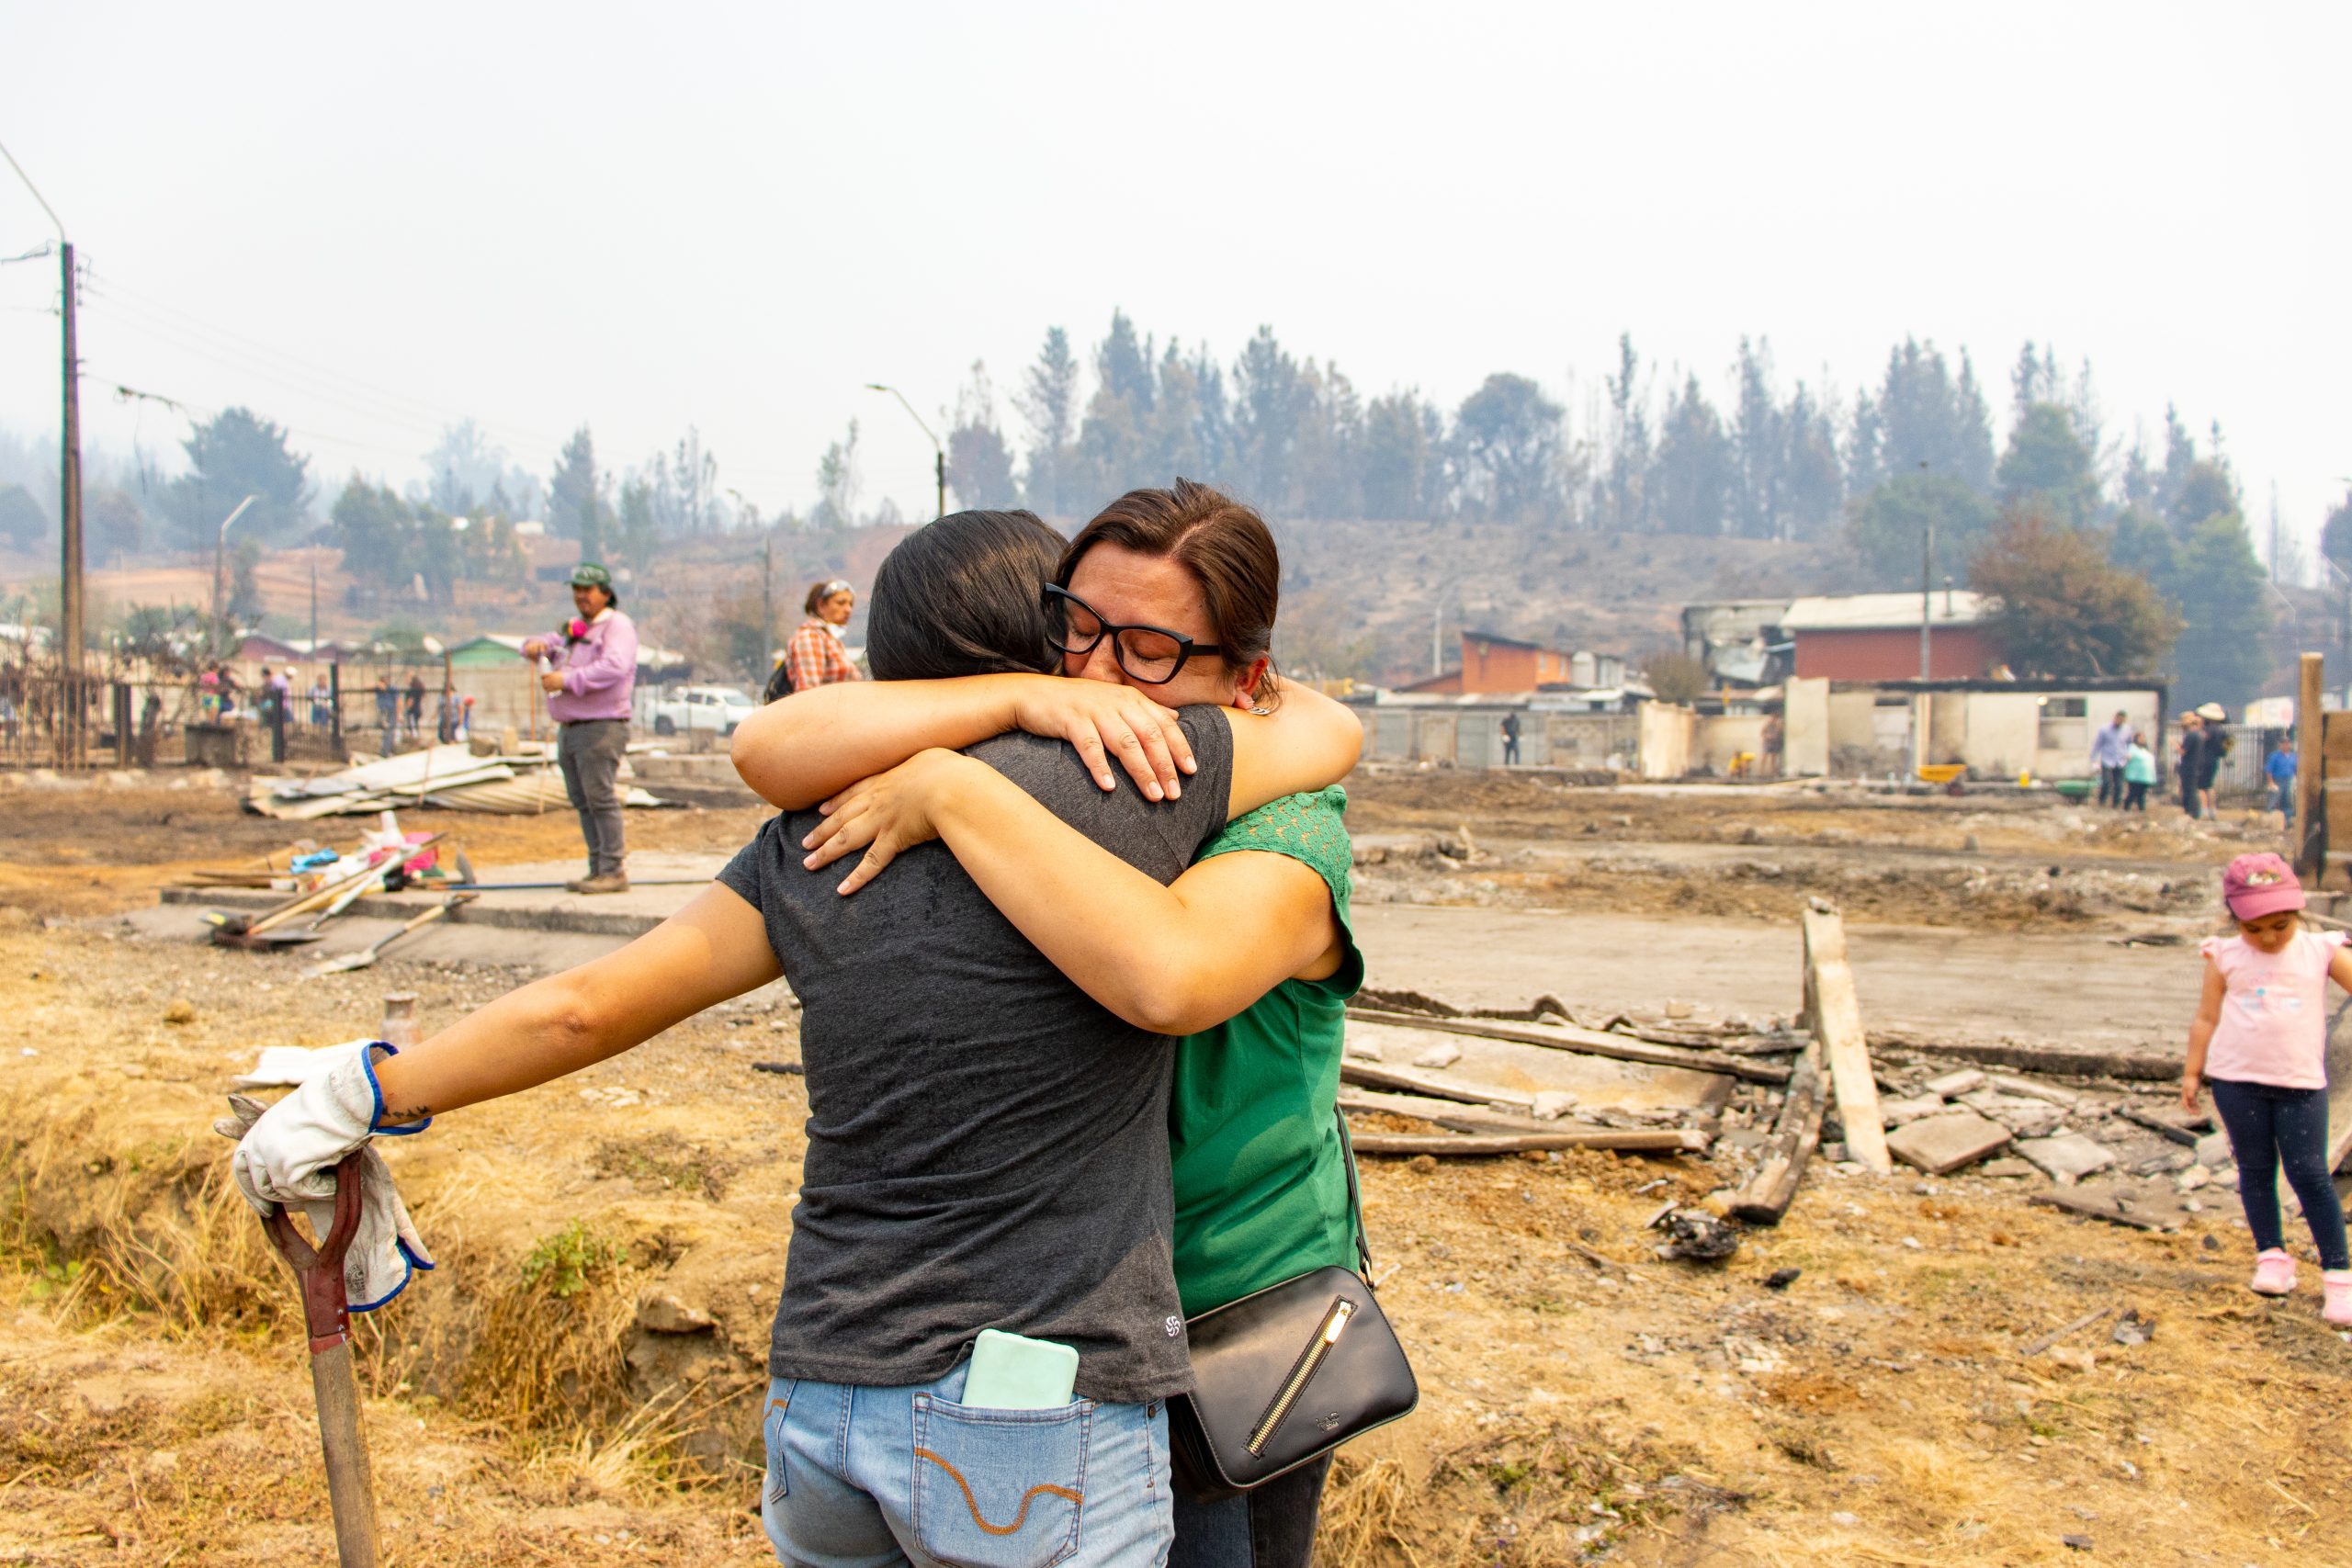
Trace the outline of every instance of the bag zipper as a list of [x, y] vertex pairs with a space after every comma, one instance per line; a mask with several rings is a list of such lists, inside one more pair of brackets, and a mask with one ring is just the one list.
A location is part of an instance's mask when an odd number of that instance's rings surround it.
[[1348, 1325], [1358, 1307], [1343, 1296], [1335, 1299], [1315, 1335], [1300, 1355], [1283, 1385], [1252, 1430], [1245, 1447], [1253, 1457], [1260, 1457]]

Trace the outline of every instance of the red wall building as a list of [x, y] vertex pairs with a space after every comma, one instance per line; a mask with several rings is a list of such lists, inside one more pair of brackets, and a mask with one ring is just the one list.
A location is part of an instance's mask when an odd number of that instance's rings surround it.
[[1490, 633], [1465, 631], [1461, 634], [1461, 666], [1401, 689], [1408, 692], [1441, 694], [1521, 694], [1532, 693], [1544, 684], [1572, 681], [1571, 654]]
[[[1923, 602], [1917, 593], [1875, 593], [1808, 598], [1795, 600], [1781, 622], [1781, 631], [1793, 640], [1795, 676], [1860, 682], [1917, 680], [1921, 675], [1919, 649]], [[1946, 591], [1930, 595], [1927, 607], [1930, 641], [1930, 680], [1976, 680], [1991, 673], [1999, 658], [1982, 625], [1987, 607], [1974, 592]]]
[[[1916, 624], [1903, 628], [1849, 628], [1796, 631], [1795, 637], [1795, 675], [1806, 678], [1822, 677], [1843, 681], [1915, 680], [1919, 676], [1919, 631]], [[1975, 679], [1986, 675], [1996, 660], [1980, 627], [1973, 626], [1931, 626], [1929, 679], [1939, 680]]]

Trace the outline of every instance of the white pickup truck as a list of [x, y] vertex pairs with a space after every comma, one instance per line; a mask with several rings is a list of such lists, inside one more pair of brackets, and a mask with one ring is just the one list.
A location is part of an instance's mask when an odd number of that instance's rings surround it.
[[756, 700], [737, 687], [695, 685], [657, 689], [640, 695], [637, 723], [663, 737], [692, 731], [711, 731], [722, 737], [731, 735], [740, 721], [757, 709]]

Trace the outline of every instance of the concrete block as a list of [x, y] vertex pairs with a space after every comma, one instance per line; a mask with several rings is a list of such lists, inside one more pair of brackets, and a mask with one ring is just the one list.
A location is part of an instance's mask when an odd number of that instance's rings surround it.
[[2193, 1148], [2194, 1163], [2217, 1170], [2234, 1162], [2226, 1132], [2217, 1131], [2199, 1137]]
[[1987, 1081], [1986, 1074], [1978, 1069], [1970, 1068], [1957, 1070], [1929, 1080], [1923, 1086], [1924, 1091], [1949, 1100], [1984, 1088]]
[[2016, 1152], [2063, 1184], [2069, 1184], [2114, 1165], [2116, 1157], [2111, 1150], [2081, 1134], [2066, 1134], [2060, 1136], [2019, 1139]]
[[2041, 1100], [2003, 1094], [1989, 1088], [1960, 1096], [1960, 1103], [2002, 1123], [2015, 1134], [2029, 1137], [2044, 1135], [2054, 1131], [2066, 1116], [2065, 1109]]
[[1889, 1150], [1895, 1157], [1929, 1175], [1945, 1175], [2004, 1148], [2011, 1140], [2009, 1129], [1972, 1111], [1957, 1111], [1912, 1122], [1888, 1134]]
[[1450, 1042], [1442, 1042], [1422, 1052], [1414, 1058], [1413, 1066], [1425, 1069], [1439, 1070], [1451, 1066], [1461, 1059], [1464, 1054], [1463, 1047]]
[[1940, 1097], [1930, 1094], [1923, 1094], [1915, 1098], [1885, 1100], [1881, 1105], [1882, 1115], [1885, 1125], [1890, 1128], [1900, 1126], [1930, 1115], [1942, 1113], [1948, 1107]]
[[1974, 1174], [1987, 1178], [2003, 1179], [2034, 1178], [2041, 1174], [2036, 1168], [2025, 1160], [2012, 1156], [2003, 1156], [1986, 1162], [1976, 1169]]
[[2084, 1098], [2075, 1091], [2027, 1077], [2003, 1075], [1989, 1075], [1986, 1086], [2006, 1094], [2042, 1100], [2063, 1106], [2072, 1106]]

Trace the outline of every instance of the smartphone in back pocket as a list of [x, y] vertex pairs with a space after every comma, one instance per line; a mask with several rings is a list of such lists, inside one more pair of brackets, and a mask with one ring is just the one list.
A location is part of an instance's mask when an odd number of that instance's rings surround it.
[[960, 1403], [968, 1407], [1018, 1410], [1059, 1408], [1072, 1402], [1080, 1353], [1068, 1346], [990, 1329], [981, 1331], [977, 1337]]

